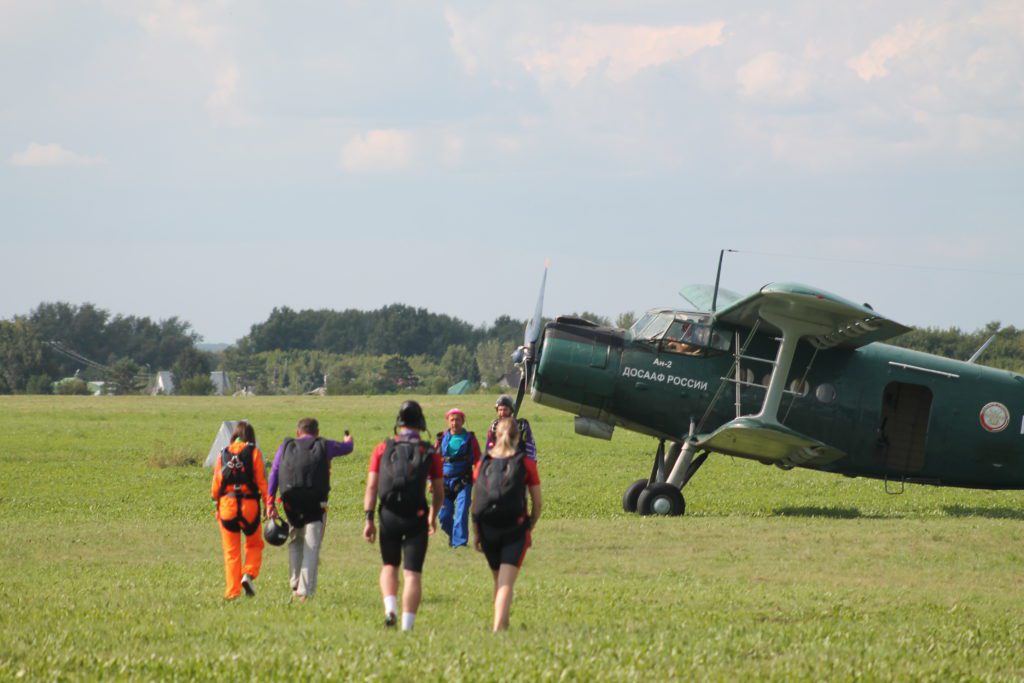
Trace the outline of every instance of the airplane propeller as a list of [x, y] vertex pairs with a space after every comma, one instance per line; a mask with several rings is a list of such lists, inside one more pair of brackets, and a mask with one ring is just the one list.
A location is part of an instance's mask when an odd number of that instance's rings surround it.
[[521, 377], [515, 402], [514, 415], [517, 416], [527, 388], [532, 379], [533, 366], [537, 356], [536, 349], [542, 330], [542, 323], [543, 301], [547, 274], [550, 262], [546, 260], [540, 289], [533, 317], [527, 325], [524, 336], [524, 344], [512, 354], [513, 363], [520, 367]]

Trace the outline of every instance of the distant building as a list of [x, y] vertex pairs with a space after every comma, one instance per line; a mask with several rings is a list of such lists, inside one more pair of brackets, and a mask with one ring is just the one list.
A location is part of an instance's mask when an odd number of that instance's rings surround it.
[[174, 392], [174, 387], [173, 374], [169, 371], [160, 371], [156, 373], [154, 385], [149, 392], [153, 395], [172, 395]]
[[447, 388], [447, 394], [452, 395], [459, 395], [466, 394], [470, 389], [472, 385], [468, 379], [465, 379]]
[[521, 379], [521, 374], [519, 370], [513, 370], [502, 375], [497, 382], [498, 386], [505, 388], [518, 387]]
[[210, 374], [210, 380], [214, 387], [214, 394], [221, 396], [226, 395], [231, 393], [231, 385], [226, 371], [212, 371]]

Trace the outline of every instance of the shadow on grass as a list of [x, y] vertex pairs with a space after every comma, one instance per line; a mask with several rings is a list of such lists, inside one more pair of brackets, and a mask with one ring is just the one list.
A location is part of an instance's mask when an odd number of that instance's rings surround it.
[[780, 516], [809, 517], [822, 517], [840, 519], [852, 519], [864, 517], [858, 509], [854, 508], [815, 506], [800, 506], [798, 507], [790, 507], [774, 508], [773, 513]]
[[987, 508], [989, 507], [976, 507], [960, 505], [952, 505], [942, 507], [943, 512], [948, 516], [961, 518], [968, 517], [978, 517], [990, 519], [1003, 519], [1024, 520], [1024, 510], [1005, 507]]

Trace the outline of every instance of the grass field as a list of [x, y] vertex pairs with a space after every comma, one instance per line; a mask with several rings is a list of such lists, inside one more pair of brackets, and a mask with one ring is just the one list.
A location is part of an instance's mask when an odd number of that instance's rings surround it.
[[[432, 541], [424, 574], [424, 600], [413, 635], [384, 631], [377, 583], [378, 551], [361, 540], [361, 496], [369, 452], [390, 430], [399, 398], [0, 397], [0, 680], [249, 680], [752, 680], [1019, 680], [1024, 678], [1024, 494], [908, 486], [903, 496], [887, 495], [881, 483], [771, 467], [713, 456], [686, 490], [688, 513], [683, 519], [643, 519], [620, 512], [625, 485], [649, 472], [655, 442], [623, 431], [609, 443], [574, 436], [571, 416], [530, 404], [523, 408], [536, 432], [546, 507], [516, 593], [509, 633], [489, 634], [491, 579], [482, 555], [445, 548], [443, 534]], [[268, 457], [304, 414], [317, 416], [328, 438], [352, 430], [357, 451], [334, 465], [332, 503], [316, 598], [307, 604], [289, 604], [286, 551], [268, 546], [256, 599], [224, 603], [219, 539], [209, 498], [210, 472], [201, 465], [221, 419], [249, 418]], [[472, 428], [483, 432], [492, 414], [490, 396], [458, 397]], [[447, 396], [423, 399], [431, 429], [441, 429]]]

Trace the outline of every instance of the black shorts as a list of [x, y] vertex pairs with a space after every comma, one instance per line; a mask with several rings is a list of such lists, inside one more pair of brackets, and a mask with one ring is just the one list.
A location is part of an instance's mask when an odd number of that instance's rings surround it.
[[497, 571], [501, 564], [509, 564], [521, 568], [527, 549], [532, 545], [530, 530], [525, 524], [507, 528], [493, 527], [480, 522], [479, 526], [483, 551], [492, 570]]
[[422, 516], [402, 517], [381, 507], [380, 512], [379, 538], [382, 561], [384, 565], [398, 566], [401, 562], [405, 570], [421, 573], [428, 545], [428, 532], [427, 513], [425, 509]]

